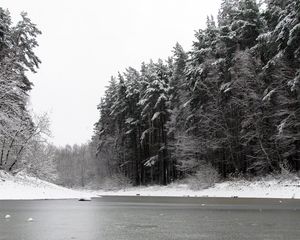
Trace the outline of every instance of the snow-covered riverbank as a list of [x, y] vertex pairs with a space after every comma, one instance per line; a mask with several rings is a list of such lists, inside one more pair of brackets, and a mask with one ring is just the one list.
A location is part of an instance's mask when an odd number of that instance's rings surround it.
[[19, 174], [13, 176], [0, 170], [0, 199], [56, 199], [87, 198], [105, 195], [124, 195], [132, 196], [136, 195], [145, 196], [172, 196], [207, 197], [240, 197], [263, 198], [291, 198], [300, 199], [300, 177], [295, 177], [288, 179], [267, 178], [257, 181], [247, 181], [243, 180], [229, 181], [218, 183], [213, 187], [207, 189], [194, 191], [195, 190], [190, 190], [186, 184], [173, 184], [165, 186], [134, 187], [116, 191], [106, 191], [102, 190], [94, 191], [89, 191], [73, 190], [56, 185], [24, 174]]
[[195, 190], [190, 190], [186, 184], [172, 184], [168, 186], [137, 187], [122, 190], [114, 191], [101, 191], [97, 193], [100, 195], [126, 195], [130, 196], [134, 195], [149, 196], [178, 196], [201, 197], [233, 197], [256, 198], [291, 198], [300, 199], [300, 179], [287, 180], [283, 180], [275, 179], [256, 181], [246, 181], [242, 180], [232, 181], [228, 181], [220, 183], [215, 184], [215, 186], [207, 189], [194, 191]]
[[22, 199], [60, 199], [83, 198], [88, 198], [96, 195], [86, 192], [73, 190], [56, 185], [36, 178], [35, 177], [31, 177], [21, 173], [14, 176], [5, 172], [0, 170], [0, 200], [8, 200], [15, 199], [13, 200]]

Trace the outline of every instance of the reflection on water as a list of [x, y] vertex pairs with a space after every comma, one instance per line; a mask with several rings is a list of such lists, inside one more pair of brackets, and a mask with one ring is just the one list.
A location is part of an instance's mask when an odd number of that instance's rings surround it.
[[[89, 240], [116, 240], [120, 239], [129, 240], [134, 240], [182, 239], [240, 240], [245, 239], [300, 240], [300, 211], [294, 208], [277, 210], [273, 209], [262, 210], [264, 207], [257, 206], [251, 209], [241, 207], [214, 205], [205, 204], [205, 206], [197, 205], [171, 204], [128, 203], [116, 202], [104, 202], [100, 200], [94, 200], [90, 202], [79, 202], [75, 200], [51, 200], [46, 201], [0, 201], [0, 240], [64, 240], [68, 239]], [[7, 214], [11, 214], [10, 220], [3, 217]], [[33, 222], [27, 222], [28, 218], [34, 218]]]

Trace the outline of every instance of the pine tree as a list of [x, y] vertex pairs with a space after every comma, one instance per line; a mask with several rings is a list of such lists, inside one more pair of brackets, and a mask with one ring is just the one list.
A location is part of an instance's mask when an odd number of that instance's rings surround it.
[[33, 51], [38, 45], [36, 38], [41, 32], [37, 29], [36, 25], [31, 22], [26, 13], [21, 14], [22, 20], [18, 22], [15, 26], [11, 23], [10, 13], [0, 8], [0, 144], [1, 148], [0, 163], [0, 167], [10, 170], [15, 166], [28, 144], [29, 139], [33, 136], [36, 128], [27, 109], [28, 96], [28, 92], [31, 88], [32, 84], [24, 73], [29, 70], [34, 73], [39, 66], [40, 61]]
[[129, 139], [128, 142], [128, 147], [127, 151], [129, 151], [129, 156], [131, 164], [131, 176], [132, 182], [136, 185], [140, 185], [143, 177], [142, 174], [144, 171], [144, 165], [142, 164], [141, 157], [142, 152], [141, 147], [140, 141], [141, 135], [141, 116], [140, 118], [141, 112], [140, 107], [138, 104], [140, 97], [140, 75], [138, 71], [131, 67], [126, 70], [124, 74], [126, 81], [126, 97], [128, 104], [127, 116], [125, 121], [126, 127], [126, 134]]

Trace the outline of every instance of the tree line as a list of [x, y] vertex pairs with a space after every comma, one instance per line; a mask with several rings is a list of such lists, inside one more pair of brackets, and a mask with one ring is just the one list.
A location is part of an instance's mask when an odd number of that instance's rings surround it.
[[279, 171], [283, 165], [297, 172], [300, 168], [300, 104], [299, 99], [300, 61], [300, 2], [292, 0], [267, 0], [261, 5], [254, 0], [222, 0], [217, 20], [208, 16], [206, 29], [196, 31], [191, 51], [186, 51], [178, 44], [174, 47], [172, 56], [167, 59], [142, 63], [139, 70], [129, 67], [117, 76], [111, 78], [104, 96], [98, 106], [100, 117], [96, 124], [92, 143], [97, 146], [97, 161], [105, 175], [110, 176], [121, 174], [129, 178], [135, 185], [146, 184], [167, 184], [174, 180], [196, 172], [208, 164], [216, 168], [222, 177], [238, 174], [256, 175]]
[[48, 126], [49, 123], [46, 115], [34, 116], [28, 109], [29, 92], [33, 86], [32, 82], [28, 78], [26, 73], [31, 72], [35, 73], [41, 61], [35, 54], [34, 50], [38, 45], [36, 38], [41, 33], [34, 23], [31, 22], [26, 13], [21, 13], [21, 20], [13, 25], [9, 11], [0, 7], [0, 170], [12, 171], [20, 167], [29, 164], [30, 157], [36, 144], [43, 144], [43, 135], [49, 133]]

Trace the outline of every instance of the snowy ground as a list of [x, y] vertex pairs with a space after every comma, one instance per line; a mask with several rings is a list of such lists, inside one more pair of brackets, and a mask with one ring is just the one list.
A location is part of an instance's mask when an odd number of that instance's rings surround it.
[[291, 198], [300, 199], [300, 178], [296, 177], [286, 180], [272, 178], [268, 178], [258, 181], [248, 181], [240, 180], [217, 183], [215, 186], [208, 189], [195, 191], [188, 189], [187, 184], [172, 184], [167, 186], [136, 187], [115, 191], [78, 191], [69, 189], [46, 182], [36, 178], [27, 176], [24, 174], [20, 174], [13, 176], [0, 170], [0, 199], [59, 199], [86, 198], [95, 197], [101, 195], [114, 195], [131, 196], [135, 195], [146, 196], [172, 196], [207, 197], [240, 197], [263, 198]]
[[90, 193], [68, 189], [33, 177], [27, 176], [21, 173], [14, 176], [4, 172], [5, 171], [0, 170], [0, 200], [21, 199], [60, 199], [83, 198], [88, 198], [96, 195]]
[[172, 184], [168, 186], [137, 187], [116, 191], [98, 192], [99, 195], [126, 195], [130, 196], [134, 195], [149, 196], [178, 196], [201, 197], [236, 197], [259, 198], [291, 198], [300, 199], [300, 178], [295, 178], [287, 180], [273, 179], [266, 179], [258, 181], [245, 181], [243, 180], [229, 181], [218, 183], [213, 187], [207, 189], [195, 191], [188, 189], [188, 186], [185, 184]]

